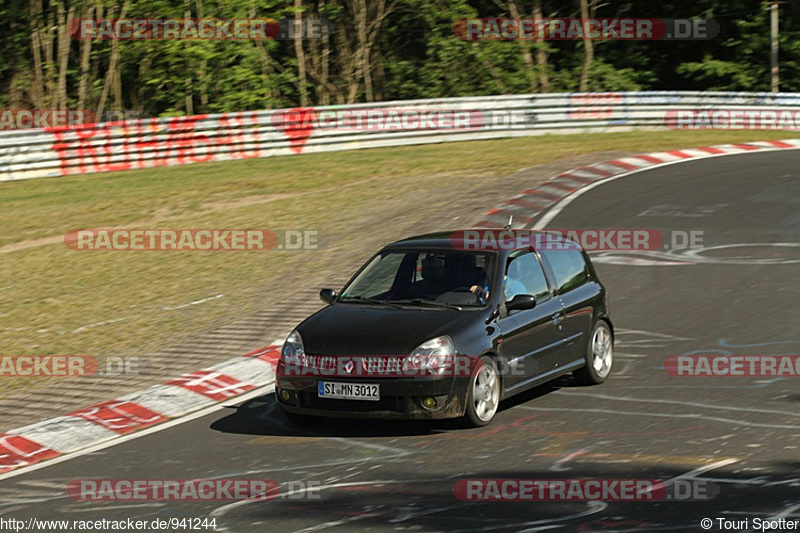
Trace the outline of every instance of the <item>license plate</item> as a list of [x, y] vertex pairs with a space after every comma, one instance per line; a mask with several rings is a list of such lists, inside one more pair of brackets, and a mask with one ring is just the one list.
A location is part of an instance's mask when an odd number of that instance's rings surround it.
[[359, 400], [376, 401], [380, 400], [379, 384], [367, 384], [318, 381], [318, 396], [322, 398], [338, 399]]

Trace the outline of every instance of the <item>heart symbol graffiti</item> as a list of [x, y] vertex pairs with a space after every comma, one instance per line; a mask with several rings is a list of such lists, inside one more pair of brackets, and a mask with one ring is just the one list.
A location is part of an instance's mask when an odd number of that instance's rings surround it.
[[290, 148], [298, 154], [302, 152], [304, 146], [313, 133], [316, 122], [316, 113], [313, 108], [309, 108], [297, 107], [299, 108], [286, 109], [277, 111], [272, 115], [271, 120], [273, 126], [289, 138]]

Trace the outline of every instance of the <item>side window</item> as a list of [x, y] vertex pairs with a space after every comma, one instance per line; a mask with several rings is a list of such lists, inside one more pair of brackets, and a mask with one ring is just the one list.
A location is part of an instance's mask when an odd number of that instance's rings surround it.
[[553, 272], [559, 293], [565, 293], [582, 285], [588, 281], [588, 271], [583, 256], [579, 250], [547, 250], [542, 252]]
[[518, 294], [527, 294], [535, 296], [538, 302], [546, 301], [550, 295], [549, 288], [541, 265], [536, 255], [530, 252], [526, 252], [512, 257], [508, 263], [506, 271], [506, 277], [504, 285], [505, 300], [508, 301]]

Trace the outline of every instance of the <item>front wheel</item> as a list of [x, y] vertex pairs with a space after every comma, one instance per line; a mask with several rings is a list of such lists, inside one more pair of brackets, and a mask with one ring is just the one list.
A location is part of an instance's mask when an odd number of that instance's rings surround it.
[[491, 357], [485, 356], [482, 358], [482, 365], [471, 381], [467, 396], [467, 403], [465, 417], [466, 422], [472, 427], [481, 427], [490, 424], [496, 413], [499, 404], [501, 383], [496, 364]]
[[602, 384], [610, 374], [613, 362], [613, 336], [609, 326], [604, 320], [599, 320], [593, 330], [587, 349], [585, 366], [572, 373], [579, 383], [587, 385]]

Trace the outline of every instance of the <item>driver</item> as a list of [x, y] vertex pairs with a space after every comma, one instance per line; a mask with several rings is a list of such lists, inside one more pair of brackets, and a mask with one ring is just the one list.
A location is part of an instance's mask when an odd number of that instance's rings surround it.
[[468, 285], [470, 285], [470, 292], [481, 298], [484, 303], [489, 297], [489, 290], [486, 270], [481, 267], [473, 267], [470, 273], [469, 278]]
[[422, 280], [416, 283], [412, 286], [414, 294], [418, 297], [424, 297], [437, 296], [446, 290], [445, 279], [446, 281], [446, 267], [444, 258], [429, 253], [421, 262], [421, 272]]

